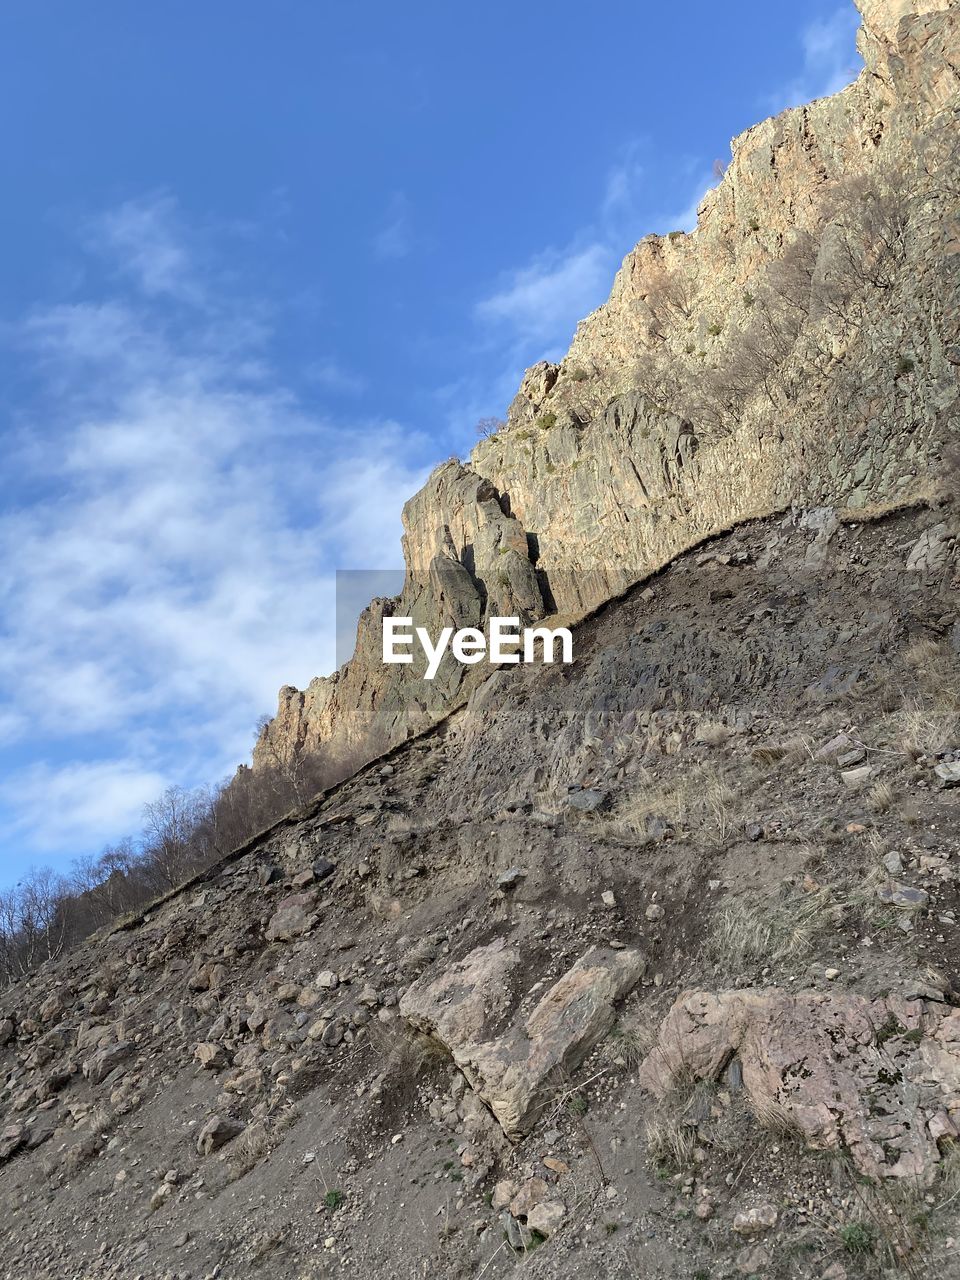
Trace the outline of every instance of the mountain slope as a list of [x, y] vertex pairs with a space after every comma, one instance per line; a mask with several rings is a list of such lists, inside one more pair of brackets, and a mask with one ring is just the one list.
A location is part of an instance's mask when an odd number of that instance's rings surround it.
[[[521, 1265], [532, 1276], [732, 1275], [758, 1247], [783, 1276], [822, 1276], [839, 1254], [852, 1274], [870, 1274], [898, 1248], [915, 1274], [950, 1273], [946, 1237], [959, 1228], [949, 1127], [960, 1115], [958, 1043], [935, 1038], [956, 1022], [959, 793], [937, 774], [960, 760], [960, 636], [956, 507], [948, 502], [863, 523], [839, 522], [825, 509], [747, 524], [688, 555], [578, 627], [575, 665], [502, 671], [444, 724], [363, 771], [158, 906], [9, 989], [0, 1005], [2, 1274], [19, 1277], [250, 1276], [492, 1276]], [[733, 988], [751, 999], [829, 1000], [832, 1018], [869, 1028], [872, 1078], [844, 1080], [858, 1100], [881, 1087], [891, 1171], [902, 1148], [924, 1156], [911, 1174], [864, 1181], [856, 1147], [840, 1146], [832, 1163], [805, 1151], [784, 1084], [776, 1123], [747, 1105], [757, 1084], [757, 1047], [721, 1051], [709, 1086], [669, 1085], [668, 1060], [646, 1055], [671, 1004], [696, 989], [701, 1002]], [[821, 1062], [808, 1012], [778, 1025], [803, 1042], [814, 1081]], [[735, 1226], [736, 1215], [774, 1206], [778, 1219], [753, 1242]], [[862, 1226], [872, 1245], [861, 1256], [842, 1243]], [[918, 1083], [886, 1096], [908, 1066]], [[669, 1029], [658, 1053], [686, 1042]], [[912, 1219], [928, 1194], [925, 1227]]]

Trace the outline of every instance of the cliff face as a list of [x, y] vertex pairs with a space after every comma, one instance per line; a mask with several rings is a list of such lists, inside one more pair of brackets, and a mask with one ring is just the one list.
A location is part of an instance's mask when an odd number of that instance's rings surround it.
[[427, 684], [418, 666], [385, 668], [380, 661], [380, 625], [385, 613], [411, 614], [426, 623], [479, 624], [488, 614], [580, 615], [711, 534], [740, 521], [798, 503], [856, 508], [898, 502], [940, 483], [943, 459], [955, 437], [960, 357], [960, 174], [956, 144], [960, 83], [959, 7], [944, 0], [857, 0], [864, 19], [858, 42], [866, 65], [859, 79], [841, 93], [769, 119], [735, 139], [726, 176], [703, 202], [694, 233], [647, 237], [625, 258], [608, 302], [581, 323], [565, 360], [528, 370], [502, 431], [478, 444], [467, 464], [451, 461], [438, 468], [404, 510], [406, 583], [399, 601], [375, 601], [360, 619], [356, 655], [340, 671], [301, 690], [283, 689], [277, 717], [262, 733], [253, 763], [323, 746], [397, 740], [431, 722], [468, 694], [482, 670], [452, 664]]

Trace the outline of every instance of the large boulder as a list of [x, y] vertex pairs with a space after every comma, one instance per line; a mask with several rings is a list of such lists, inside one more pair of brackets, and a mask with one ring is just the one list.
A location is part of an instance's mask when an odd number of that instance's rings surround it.
[[315, 925], [318, 917], [315, 909], [315, 898], [313, 893], [307, 892], [290, 895], [283, 899], [268, 923], [265, 934], [267, 941], [291, 941], [309, 932]]
[[520, 964], [520, 953], [501, 938], [485, 946], [478, 947], [438, 976], [428, 975], [411, 985], [399, 1002], [400, 1012], [414, 1028], [430, 1035], [448, 1047], [455, 1057], [455, 1049], [476, 1044], [488, 1038], [497, 1031], [512, 1007], [512, 986]]
[[549, 1088], [561, 1075], [574, 1069], [609, 1030], [615, 1018], [615, 1004], [634, 987], [646, 968], [638, 951], [592, 948], [547, 992], [527, 1017], [515, 1017], [499, 1035], [494, 1022], [500, 1021], [510, 995], [505, 980], [519, 962], [518, 954], [500, 941], [473, 952], [438, 978], [425, 978], [414, 984], [400, 1002], [400, 1011], [412, 1025], [441, 1041], [511, 1140], [519, 1140], [533, 1127], [548, 1099]]
[[134, 1052], [134, 1045], [128, 1041], [119, 1041], [100, 1050], [83, 1063], [82, 1071], [85, 1078], [92, 1085], [98, 1085], [118, 1067], [128, 1060]]

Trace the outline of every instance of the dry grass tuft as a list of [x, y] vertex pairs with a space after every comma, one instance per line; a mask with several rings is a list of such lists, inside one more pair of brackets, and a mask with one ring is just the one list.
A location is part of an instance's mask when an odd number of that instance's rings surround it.
[[250, 1125], [234, 1140], [229, 1149], [227, 1160], [230, 1179], [236, 1181], [252, 1170], [269, 1151], [273, 1145], [270, 1133], [263, 1122]]
[[829, 922], [828, 909], [834, 904], [830, 890], [822, 889], [818, 892], [806, 894], [793, 893], [778, 901], [762, 903], [736, 899], [723, 905], [716, 915], [712, 931], [705, 944], [706, 957], [723, 971], [736, 973], [753, 964], [775, 965], [805, 954], [810, 948], [815, 937]]
[[638, 1066], [654, 1047], [657, 1039], [657, 1026], [649, 1022], [640, 1022], [639, 1015], [635, 1014], [621, 1018], [603, 1043], [602, 1050], [603, 1056], [612, 1064], [623, 1064], [628, 1070]]
[[751, 752], [752, 760], [764, 767], [798, 764], [812, 759], [814, 752], [813, 742], [809, 735], [799, 734], [783, 741], [761, 744]]
[[599, 814], [596, 820], [597, 836], [622, 840], [648, 840], [648, 823], [653, 819], [662, 819], [678, 832], [698, 827], [722, 841], [727, 838], [736, 815], [739, 795], [722, 771], [713, 766], [698, 765], [678, 770], [670, 780], [653, 779], [648, 772], [642, 776], [639, 786], [628, 795], [619, 797], [613, 811]]
[[931, 703], [918, 698], [913, 698], [906, 701], [900, 711], [894, 714], [894, 738], [903, 754], [914, 760], [930, 756], [952, 744], [960, 732], [960, 711], [943, 700]]
[[879, 814], [888, 812], [894, 804], [895, 794], [891, 785], [880, 780], [869, 791], [866, 798], [867, 805], [874, 812]]
[[659, 1101], [647, 1116], [645, 1130], [648, 1153], [655, 1163], [680, 1171], [690, 1166], [698, 1139], [698, 1124], [704, 1114], [709, 1114], [711, 1100], [714, 1093], [714, 1085], [703, 1082], [693, 1085], [680, 1085]]
[[295, 1123], [297, 1116], [296, 1107], [289, 1106], [272, 1117], [250, 1125], [231, 1143], [227, 1153], [227, 1163], [230, 1179], [236, 1181], [248, 1173], [279, 1144], [284, 1133]]

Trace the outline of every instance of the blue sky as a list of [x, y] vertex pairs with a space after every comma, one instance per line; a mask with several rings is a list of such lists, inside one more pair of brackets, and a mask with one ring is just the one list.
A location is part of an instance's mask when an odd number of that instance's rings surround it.
[[333, 579], [336, 568], [386, 568], [399, 564], [399, 508], [437, 461], [468, 453], [479, 417], [503, 414], [525, 366], [565, 350], [577, 320], [605, 299], [620, 259], [643, 234], [688, 226], [732, 135], [776, 110], [838, 88], [856, 75], [855, 12], [849, 0], [692, 2], [669, 9], [617, 0], [587, 10], [566, 0], [488, 0], [485, 4], [215, 0], [134, 5], [118, 0], [6, 0], [0, 15], [0, 130], [6, 182], [0, 209], [0, 369], [6, 390], [0, 425], [0, 887], [35, 862], [66, 869], [70, 860], [138, 828], [142, 806], [167, 785], [216, 781], [248, 753], [257, 716], [274, 710], [277, 687], [329, 671], [334, 661]]

